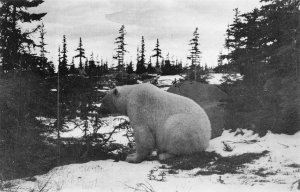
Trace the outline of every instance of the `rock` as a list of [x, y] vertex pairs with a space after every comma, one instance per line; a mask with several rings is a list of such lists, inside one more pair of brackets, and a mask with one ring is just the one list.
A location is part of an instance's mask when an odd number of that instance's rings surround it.
[[224, 102], [227, 98], [227, 94], [220, 90], [217, 86], [193, 81], [185, 81], [176, 84], [170, 87], [167, 92], [169, 92], [181, 95], [192, 99], [196, 102], [202, 107], [203, 107], [208, 115], [211, 122], [212, 130], [212, 138], [219, 137], [222, 133], [224, 128], [225, 120], [225, 115]]

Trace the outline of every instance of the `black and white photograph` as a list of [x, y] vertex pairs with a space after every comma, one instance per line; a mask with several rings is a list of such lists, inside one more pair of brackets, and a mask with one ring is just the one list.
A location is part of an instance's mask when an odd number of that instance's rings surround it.
[[0, 192], [200, 192], [285, 192], [300, 191], [300, 0], [0, 0]]

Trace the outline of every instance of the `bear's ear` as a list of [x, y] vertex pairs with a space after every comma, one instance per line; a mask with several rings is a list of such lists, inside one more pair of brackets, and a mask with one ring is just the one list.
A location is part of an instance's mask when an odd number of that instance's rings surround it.
[[120, 93], [119, 92], [117, 88], [116, 87], [113, 91], [113, 93], [115, 96], [119, 96]]

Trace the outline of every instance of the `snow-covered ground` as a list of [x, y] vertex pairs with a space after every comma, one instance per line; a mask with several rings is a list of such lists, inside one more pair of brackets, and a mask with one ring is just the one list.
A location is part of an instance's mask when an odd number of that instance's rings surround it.
[[[251, 191], [255, 192], [264, 191], [280, 192], [289, 191], [297, 191], [298, 184], [296, 181], [300, 179], [300, 132], [290, 136], [289, 135], [268, 133], [265, 137], [260, 137], [251, 131], [245, 130], [238, 130], [234, 132], [225, 131], [221, 136], [212, 140], [208, 151], [213, 151], [224, 157], [249, 153], [257, 153], [266, 151], [270, 152], [251, 163], [246, 164], [242, 169], [242, 173], [236, 174], [230, 174], [194, 175], [201, 169], [199, 168], [187, 171], [178, 170], [178, 174], [169, 174], [158, 161], [145, 161], [139, 164], [131, 164], [123, 161], [115, 162], [111, 160], [92, 161], [84, 164], [73, 164], [54, 168], [48, 173], [44, 175], [35, 176], [36, 181], [15, 180], [10, 182], [15, 183], [17, 191], [29, 191], [32, 189], [39, 191], [44, 187], [44, 191], [60, 191], [67, 192], [82, 191], [93, 192], [126, 191], [130, 192], [139, 191], [149, 191], [162, 192], [166, 191], [191, 192], [196, 191], [217, 192], [215, 191], [230, 192]], [[163, 172], [166, 174], [164, 181], [149, 180], [149, 173], [157, 176]], [[224, 151], [224, 143], [232, 149], [232, 151]]]
[[160, 76], [157, 81], [158, 81], [157, 87], [158, 86], [169, 86], [174, 85], [172, 84], [176, 81], [183, 80], [184, 78], [183, 76], [179, 75], [168, 75], [164, 76]]
[[[209, 84], [220, 85], [218, 84], [224, 83], [227, 79], [233, 81], [240, 80], [244, 77], [238, 73], [209, 73], [207, 76], [207, 80]], [[160, 87], [165, 87], [172, 86], [175, 81], [179, 81], [185, 79], [185, 77], [180, 75], [166, 75], [164, 76], [159, 76], [158, 78], [158, 82], [157, 86]]]
[[[68, 130], [60, 133], [60, 137], [63, 138], [77, 138], [75, 139], [82, 138], [84, 135], [84, 126], [85, 122], [79, 119], [75, 119], [71, 122], [67, 122], [66, 126], [68, 127]], [[100, 129], [96, 132], [99, 133], [104, 134], [108, 134], [112, 132], [114, 127], [118, 126], [119, 124], [129, 120], [128, 117], [124, 116], [108, 116], [110, 117], [101, 118], [102, 125]], [[118, 141], [116, 142], [120, 144], [127, 145], [128, 144], [128, 140], [125, 136], [124, 138], [125, 132], [125, 130], [121, 130], [117, 129], [118, 130], [115, 130], [111, 137], [110, 141]], [[41, 117], [37, 117], [37, 119], [41, 121], [43, 124], [48, 125], [55, 122], [57, 120]], [[87, 132], [88, 134], [93, 133], [93, 123], [89, 120], [87, 121], [88, 125], [88, 129]], [[52, 138], [56, 138], [57, 136], [55, 132], [53, 133], [47, 135], [47, 136]]]
[[[154, 77], [157, 81], [157, 86], [161, 89], [167, 91], [171, 85], [172, 86], [175, 82], [181, 81], [179, 80], [184, 80], [185, 78], [184, 76], [180, 75], [167, 75], [161, 76], [157, 75], [159, 76], [154, 76]], [[143, 81], [145, 82], [137, 80], [139, 84], [144, 83], [150, 83], [151, 81], [152, 80]]]
[[[294, 135], [274, 134], [269, 132], [265, 137], [260, 137], [251, 131], [238, 129], [236, 132], [224, 131], [221, 136], [211, 140], [208, 152], [214, 152], [220, 155], [220, 157], [233, 157], [250, 153], [262, 153], [266, 151], [269, 152], [250, 163], [246, 163], [241, 167], [239, 172], [235, 173], [198, 175], [196, 173], [205, 169], [197, 168], [190, 170], [177, 170], [177, 174], [170, 174], [167, 169], [163, 168], [161, 163], [155, 160], [149, 161], [145, 161], [139, 164], [132, 164], [122, 161], [105, 160], [93, 161], [81, 164], [73, 164], [54, 168], [46, 174], [35, 176], [35, 179], [28, 180], [18, 179], [20, 180], [7, 181], [15, 185], [9, 190], [25, 192], [31, 191], [50, 192], [54, 191], [71, 192], [120, 192], [135, 192], [139, 191], [152, 192], [191, 192], [195, 191], [216, 192], [238, 192], [242, 191], [247, 192], [270, 192], [299, 191], [300, 185], [300, 131]], [[122, 122], [124, 117], [110, 117], [102, 119], [104, 123], [99, 132], [104, 133], [108, 133], [112, 131], [112, 127], [117, 125]], [[112, 137], [115, 143], [119, 143], [125, 145], [129, 142], [126, 136], [126, 130], [120, 129]], [[77, 138], [82, 137], [83, 131], [79, 129], [72, 129], [75, 125], [69, 122], [68, 126], [73, 131], [62, 133], [62, 137], [72, 137]], [[170, 86], [174, 80], [182, 78], [181, 76], [161, 76], [158, 81], [161, 86]], [[211, 74], [210, 84], [218, 84], [222, 83], [223, 74]], [[162, 178], [161, 174], [165, 175], [163, 181], [156, 179], [149, 180], [149, 174], [156, 178]], [[41, 118], [39, 119], [51, 123], [55, 120], [49, 120]], [[210, 163], [212, 167], [217, 160]], [[239, 75], [235, 78], [242, 78]]]
[[[103, 118], [100, 120], [104, 123], [103, 124], [99, 130], [98, 129], [97, 133], [106, 134], [108, 134], [112, 132], [114, 127], [118, 126], [121, 123], [129, 119], [125, 116], [116, 116], [114, 117], [110, 116], [108, 117]], [[75, 124], [71, 122], [67, 124], [71, 131], [66, 132], [62, 132], [61, 135], [62, 138], [80, 138], [84, 136], [84, 132], [83, 127], [74, 129], [72, 128], [75, 127]], [[128, 140], [125, 136], [126, 132], [125, 130], [115, 130], [115, 131], [112, 135], [110, 140], [117, 143], [121, 144], [126, 145], [128, 144]], [[93, 131], [92, 124], [89, 120], [88, 124], [89, 130], [88, 128], [88, 133], [92, 133]], [[77, 122], [82, 124], [84, 123], [82, 122]]]

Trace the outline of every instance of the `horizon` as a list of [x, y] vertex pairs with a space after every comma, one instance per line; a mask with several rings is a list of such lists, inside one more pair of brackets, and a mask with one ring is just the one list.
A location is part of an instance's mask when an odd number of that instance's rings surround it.
[[[58, 47], [62, 45], [62, 37], [66, 34], [68, 55], [68, 62], [70, 63], [79, 44], [79, 38], [82, 38], [83, 47], [85, 50], [85, 56], [89, 59], [92, 53], [95, 59], [108, 61], [109, 67], [117, 62], [112, 58], [116, 46], [113, 42], [118, 35], [118, 31], [123, 24], [127, 33], [125, 37], [126, 48], [129, 52], [125, 54], [125, 64], [131, 61], [136, 62], [137, 48], [141, 43], [141, 38], [143, 35], [145, 39], [146, 55], [146, 63], [152, 54], [157, 38], [159, 39], [163, 58], [169, 53], [171, 59], [181, 61], [184, 66], [187, 62], [187, 56], [190, 48], [189, 42], [196, 27], [199, 27], [200, 38], [201, 66], [207, 65], [209, 67], [216, 66], [219, 53], [224, 50], [225, 34], [228, 25], [232, 23], [234, 14], [233, 9], [238, 7], [242, 14], [260, 6], [259, 0], [227, 0], [222, 4], [220, 0], [191, 0], [187, 1], [179, 0], [169, 0], [162, 2], [155, 0], [127, 0], [126, 2], [121, 0], [63, 0], [65, 1], [54, 0], [46, 1], [38, 7], [33, 9], [33, 12], [46, 12], [47, 14], [42, 21], [45, 25], [45, 29], [47, 33], [45, 37], [46, 49], [49, 53], [45, 55], [57, 66], [58, 54]], [[75, 65], [78, 66], [78, 62], [75, 58]], [[36, 39], [39, 34], [35, 34]]]

